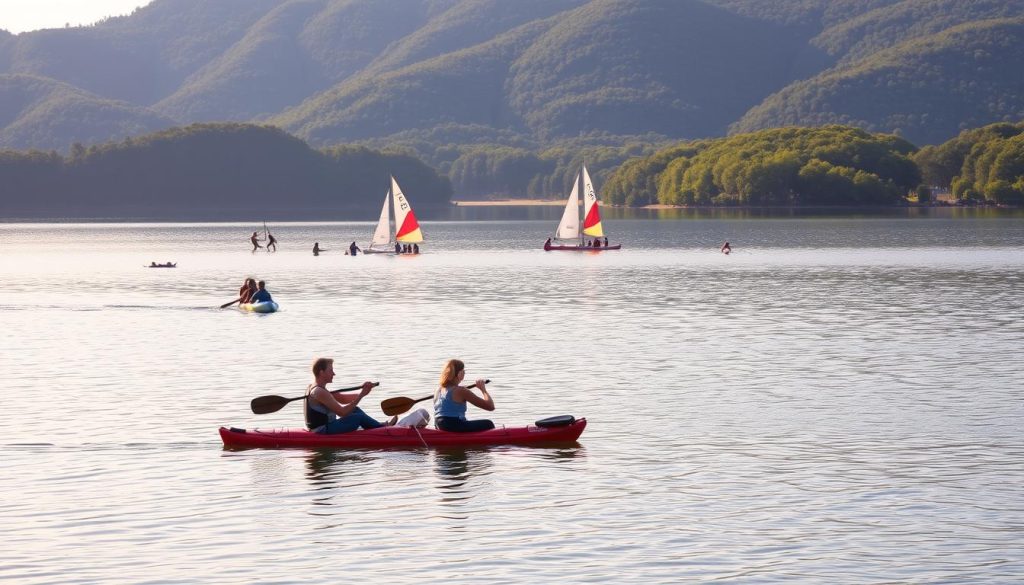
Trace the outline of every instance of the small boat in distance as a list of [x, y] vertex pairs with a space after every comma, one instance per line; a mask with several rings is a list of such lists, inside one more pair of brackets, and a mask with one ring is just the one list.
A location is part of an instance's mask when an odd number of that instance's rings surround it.
[[[410, 204], [393, 176], [390, 176], [390, 190], [386, 192], [380, 216], [370, 244], [362, 253], [367, 254], [396, 253], [395, 246], [405, 244], [410, 245], [422, 243], [424, 240], [422, 232]], [[389, 208], [389, 200], [393, 200], [395, 219], [395, 228], [394, 239], [392, 235]]]
[[168, 263], [159, 264], [155, 262], [151, 262], [151, 264], [147, 267], [152, 268], [175, 268], [177, 263], [166, 262]]
[[[598, 251], [617, 250], [621, 249], [621, 244], [611, 246], [607, 245], [607, 238], [601, 243], [600, 238], [604, 237], [604, 233], [599, 208], [599, 202], [587, 169], [584, 164], [580, 173], [578, 173], [561, 219], [555, 233], [554, 240], [577, 240], [576, 245], [562, 245], [552, 244], [551, 237], [544, 243], [543, 250], [548, 251]], [[581, 175], [583, 179], [584, 191], [584, 210], [583, 229], [580, 231], [579, 206], [579, 186]], [[584, 245], [584, 236], [592, 237], [599, 245]]]

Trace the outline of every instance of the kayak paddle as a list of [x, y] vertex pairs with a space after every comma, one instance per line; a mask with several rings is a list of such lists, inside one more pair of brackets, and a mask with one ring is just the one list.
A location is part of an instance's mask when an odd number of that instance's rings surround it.
[[[397, 397], [386, 399], [381, 402], [381, 409], [385, 415], [390, 416], [401, 414], [407, 411], [416, 403], [432, 398], [434, 394], [418, 399], [413, 399], [406, 397]], [[475, 383], [467, 387], [471, 388], [476, 386]], [[484, 383], [490, 383], [489, 379]]]
[[221, 309], [229, 307], [229, 306], [239, 302], [242, 298], [239, 298], [227, 303], [220, 306]]
[[[255, 398], [251, 401], [251, 408], [253, 413], [258, 414], [266, 414], [276, 412], [286, 405], [287, 403], [305, 398], [305, 395], [292, 398], [286, 398], [275, 395], [268, 395]], [[342, 392], [360, 390], [362, 385], [340, 389], [331, 391], [332, 394]], [[380, 382], [374, 382], [373, 387], [379, 386]]]

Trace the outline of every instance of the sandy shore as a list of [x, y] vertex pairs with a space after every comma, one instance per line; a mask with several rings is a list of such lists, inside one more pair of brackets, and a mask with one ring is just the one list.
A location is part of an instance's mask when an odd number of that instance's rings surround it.
[[566, 201], [564, 199], [560, 200], [517, 199], [500, 199], [496, 200], [484, 200], [452, 201], [453, 205], [466, 207], [475, 206], [542, 206], [565, 205]]
[[[453, 205], [466, 207], [481, 206], [563, 206], [567, 203], [565, 199], [546, 200], [534, 199], [498, 199], [496, 200], [460, 200], [452, 201]], [[654, 204], [635, 208], [638, 209], [681, 209], [685, 206]], [[618, 207], [605, 203], [601, 203], [601, 207]]]

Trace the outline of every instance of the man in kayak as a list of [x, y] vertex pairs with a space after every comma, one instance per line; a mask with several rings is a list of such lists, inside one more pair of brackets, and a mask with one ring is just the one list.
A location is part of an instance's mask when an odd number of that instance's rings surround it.
[[253, 304], [263, 302], [272, 302], [272, 297], [265, 287], [265, 281], [261, 280], [257, 284], [257, 289], [248, 302]]
[[313, 363], [312, 370], [315, 382], [308, 387], [305, 402], [305, 420], [307, 428], [315, 433], [330, 434], [346, 433], [360, 429], [371, 429], [394, 424], [395, 418], [391, 419], [386, 425], [375, 420], [358, 407], [359, 401], [373, 389], [373, 382], [365, 381], [359, 393], [341, 394], [333, 394], [325, 388], [334, 380], [333, 359], [319, 358]]
[[[493, 411], [496, 407], [486, 388], [484, 379], [478, 379], [474, 384], [467, 386], [460, 385], [465, 376], [465, 367], [463, 362], [454, 358], [447, 362], [440, 376], [440, 384], [434, 396], [435, 416], [435, 426], [440, 430], [452, 432], [474, 432], [494, 429], [495, 425], [491, 420], [483, 419], [470, 421], [466, 419], [466, 404], [469, 403], [488, 411]], [[483, 397], [478, 396], [472, 391], [474, 387], [479, 388]]]
[[258, 237], [258, 232], [254, 231], [251, 236], [250, 240], [253, 246], [252, 252], [255, 252], [257, 249], [262, 247], [258, 242], [259, 238]]

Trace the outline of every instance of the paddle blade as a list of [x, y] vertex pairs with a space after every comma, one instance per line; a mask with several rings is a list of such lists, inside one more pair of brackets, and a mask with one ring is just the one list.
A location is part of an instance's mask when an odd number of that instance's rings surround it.
[[381, 401], [381, 408], [384, 414], [388, 416], [392, 416], [404, 413], [410, 409], [416, 401], [410, 398], [404, 397], [395, 397]]
[[254, 414], [266, 414], [278, 411], [290, 401], [290, 400], [280, 396], [271, 395], [254, 398], [251, 402], [251, 409]]

